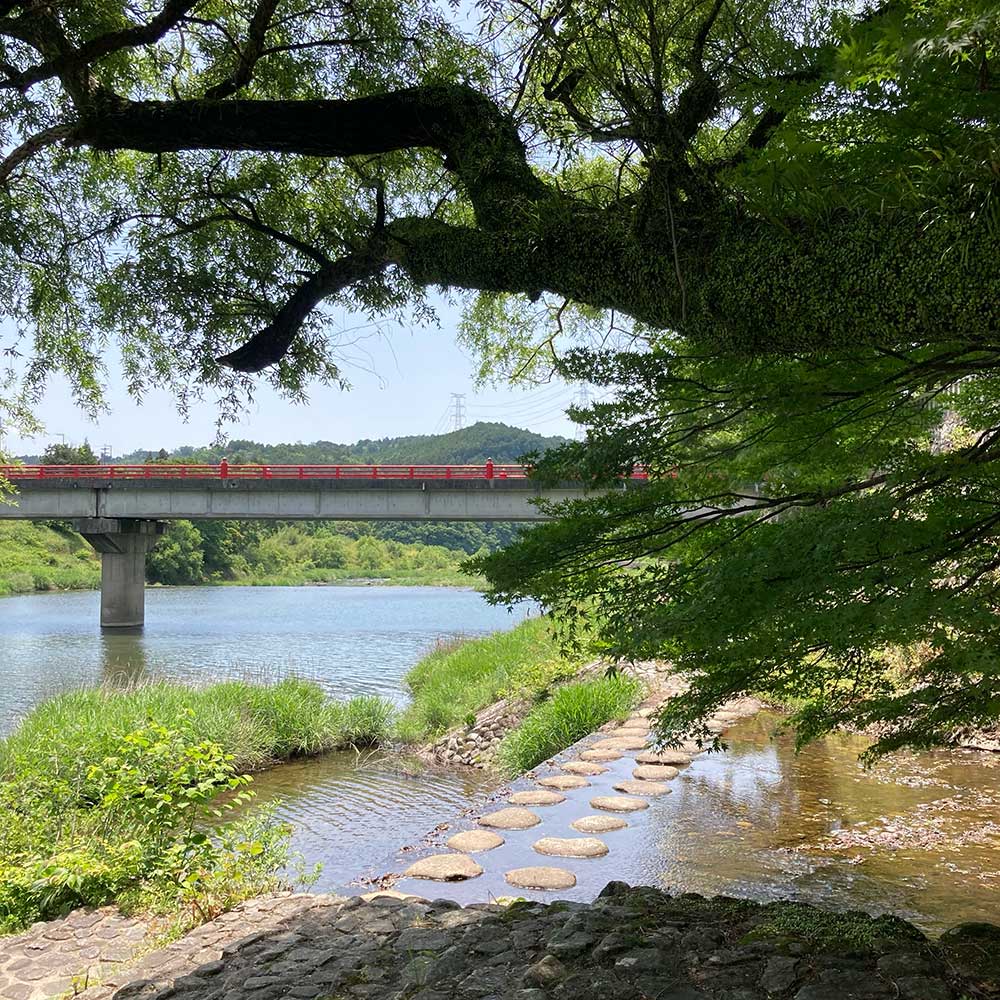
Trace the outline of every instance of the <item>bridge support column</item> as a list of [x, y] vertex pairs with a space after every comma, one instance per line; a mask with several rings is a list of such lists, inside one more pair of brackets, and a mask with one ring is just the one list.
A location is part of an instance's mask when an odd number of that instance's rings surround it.
[[104, 518], [88, 518], [76, 521], [74, 526], [101, 555], [102, 563], [100, 624], [102, 628], [138, 627], [144, 625], [145, 589], [145, 556], [155, 545], [164, 529], [163, 523], [151, 520]]

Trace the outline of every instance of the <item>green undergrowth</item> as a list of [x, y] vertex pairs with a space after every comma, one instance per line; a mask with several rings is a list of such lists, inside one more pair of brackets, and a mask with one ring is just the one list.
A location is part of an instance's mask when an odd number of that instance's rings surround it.
[[0, 596], [58, 590], [96, 589], [100, 581], [100, 561], [93, 549], [78, 535], [60, 527], [23, 521], [0, 522]]
[[550, 698], [539, 703], [532, 709], [519, 726], [504, 738], [498, 747], [498, 762], [502, 771], [512, 777], [521, 774], [581, 739], [608, 721], [625, 719], [642, 696], [642, 684], [634, 678], [619, 674], [565, 685], [557, 688]]
[[891, 915], [875, 917], [861, 911], [833, 912], [819, 909], [804, 903], [782, 901], [766, 905], [762, 910], [763, 917], [748, 935], [749, 939], [774, 939], [803, 942], [815, 948], [828, 951], [847, 950], [876, 950], [885, 942], [902, 940], [920, 943], [926, 939], [914, 926], [899, 918]]
[[456, 639], [441, 643], [408, 672], [404, 680], [413, 698], [397, 723], [397, 736], [405, 742], [416, 743], [436, 738], [453, 727], [470, 722], [478, 711], [501, 698], [512, 695], [536, 700], [545, 696], [554, 684], [575, 674], [580, 665], [561, 656], [557, 641], [544, 618], [531, 618], [511, 630], [476, 639]]
[[239, 771], [254, 771], [293, 757], [316, 754], [353, 745], [371, 745], [388, 739], [394, 707], [386, 700], [372, 696], [360, 696], [347, 701], [332, 701], [318, 684], [290, 677], [272, 685], [230, 680], [197, 689], [169, 682], [152, 682], [125, 689], [101, 687], [71, 691], [45, 701], [28, 714], [15, 731], [0, 743], [0, 779], [14, 768], [47, 768], [56, 773], [79, 773], [111, 752], [122, 734], [139, 728], [150, 719], [162, 720], [190, 716], [189, 731], [192, 738], [217, 743]]
[[341, 702], [331, 701], [317, 684], [290, 678], [270, 686], [231, 681], [195, 690], [161, 681], [125, 690], [102, 688], [69, 692], [39, 705], [0, 746], [0, 933], [14, 932], [39, 919], [49, 919], [77, 906], [116, 903], [127, 911], [158, 913], [181, 930], [214, 916], [244, 899], [287, 886], [290, 829], [266, 809], [239, 809], [236, 820], [226, 814], [253, 798], [251, 771], [294, 757], [386, 741], [391, 728], [393, 705], [368, 695]]

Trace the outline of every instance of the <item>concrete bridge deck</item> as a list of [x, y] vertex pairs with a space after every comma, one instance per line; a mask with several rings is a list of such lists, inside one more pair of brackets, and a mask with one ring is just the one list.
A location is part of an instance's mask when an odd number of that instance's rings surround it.
[[0, 466], [0, 486], [6, 479], [16, 491], [9, 503], [0, 501], [0, 519], [70, 520], [102, 556], [101, 625], [108, 628], [141, 626], [144, 621], [145, 558], [163, 532], [163, 521], [175, 519], [267, 519], [278, 520], [543, 521], [547, 516], [537, 507], [536, 500], [561, 501], [586, 495], [582, 484], [567, 483], [543, 489], [534, 483], [525, 467], [488, 462], [482, 465], [307, 466], [221, 465]]

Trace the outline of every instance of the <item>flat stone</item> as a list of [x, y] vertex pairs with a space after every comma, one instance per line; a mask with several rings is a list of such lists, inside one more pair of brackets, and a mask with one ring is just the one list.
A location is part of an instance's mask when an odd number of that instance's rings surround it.
[[684, 741], [680, 746], [681, 750], [693, 756], [706, 752], [708, 748], [707, 746], [699, 746], [697, 742], [693, 740]]
[[591, 784], [584, 778], [579, 776], [566, 774], [568, 775], [556, 775], [538, 779], [537, 784], [543, 787], [563, 790], [587, 787]]
[[498, 834], [487, 830], [470, 830], [457, 833], [447, 840], [447, 846], [453, 850], [466, 853], [471, 852], [488, 851], [504, 844], [504, 838]]
[[647, 748], [647, 740], [643, 737], [611, 737], [596, 742], [593, 746], [594, 749], [605, 749], [621, 751], [638, 750], [642, 750]]
[[659, 764], [643, 764], [633, 769], [633, 777], [640, 780], [659, 781], [667, 781], [671, 780], [677, 776], [679, 772], [677, 768], [672, 766]]
[[592, 815], [579, 818], [570, 824], [573, 829], [585, 833], [603, 833], [626, 828], [628, 823], [619, 817], [603, 815]]
[[613, 738], [640, 738], [645, 741], [648, 740], [648, 729], [642, 728], [636, 728], [622, 727], [614, 731]]
[[567, 889], [575, 886], [577, 880], [574, 874], [564, 869], [545, 866], [531, 866], [512, 870], [507, 872], [504, 877], [508, 884], [522, 888], [545, 890]]
[[578, 858], [596, 858], [608, 854], [608, 846], [598, 839], [593, 837], [567, 838], [545, 837], [535, 842], [531, 847], [538, 853], [551, 856]]
[[636, 755], [635, 760], [641, 764], [658, 764], [675, 766], [691, 764], [691, 755], [679, 750], [666, 749], [659, 751], [644, 751]]
[[554, 791], [542, 789], [515, 792], [510, 795], [509, 800], [511, 804], [521, 806], [547, 806], [559, 804], [566, 801], [566, 796]]
[[731, 723], [739, 720], [743, 717], [740, 713], [729, 711], [721, 710], [714, 713], [712, 718], [717, 721], [727, 723]]
[[622, 780], [613, 785], [614, 789], [630, 795], [657, 796], [671, 793], [670, 787], [664, 783], [647, 780]]
[[579, 758], [585, 761], [608, 762], [621, 759], [622, 754], [614, 750], [600, 749], [589, 749], [580, 753]]
[[514, 807], [502, 809], [496, 812], [485, 815], [479, 819], [478, 825], [498, 829], [517, 830], [530, 828], [541, 822], [541, 817], [527, 809]]
[[570, 774], [594, 776], [608, 772], [608, 768], [604, 767], [599, 764], [582, 760], [573, 760], [560, 765], [560, 769]]
[[705, 727], [709, 732], [716, 733], [724, 732], [727, 727], [728, 729], [728, 723], [717, 721], [710, 719], [705, 723]]
[[623, 723], [623, 728], [638, 729], [648, 732], [650, 728], [650, 724], [647, 718], [637, 716], [630, 718]]
[[482, 874], [483, 868], [467, 854], [449, 854], [433, 855], [419, 860], [413, 864], [403, 873], [405, 877], [419, 878], [440, 881], [458, 881], [476, 877]]
[[425, 898], [412, 894], [405, 893], [391, 889], [385, 889], [361, 895], [360, 898], [367, 902], [382, 899], [406, 900], [426, 902]]
[[647, 809], [649, 804], [642, 799], [628, 796], [598, 796], [590, 801], [591, 808], [614, 812], [632, 812]]

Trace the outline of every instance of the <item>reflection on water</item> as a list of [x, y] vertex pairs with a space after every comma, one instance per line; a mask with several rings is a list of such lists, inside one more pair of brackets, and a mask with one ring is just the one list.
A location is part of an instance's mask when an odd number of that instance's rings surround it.
[[346, 587], [242, 587], [152, 588], [147, 589], [147, 623], [144, 631], [103, 633], [98, 628], [100, 596], [95, 592], [35, 595], [0, 599], [0, 735], [9, 730], [19, 717], [44, 698], [64, 690], [108, 680], [115, 682], [143, 678], [170, 678], [199, 683], [230, 677], [276, 679], [289, 674], [316, 679], [336, 697], [373, 694], [402, 699], [401, 676], [438, 638], [459, 633], [475, 635], [511, 627], [525, 616], [487, 605], [478, 593], [457, 588]]
[[315, 888], [322, 891], [359, 892], [357, 878], [385, 874], [384, 864], [401, 846], [415, 842], [441, 822], [455, 817], [492, 784], [480, 771], [430, 768], [417, 761], [377, 752], [364, 754], [334, 753], [315, 760], [294, 762], [256, 776], [257, 803], [276, 803], [277, 816], [293, 825], [292, 845], [311, 866], [320, 860], [324, 868]]
[[[558, 859], [577, 876], [577, 888], [550, 894], [516, 891], [532, 898], [592, 899], [611, 878], [661, 887], [667, 891], [739, 896], [762, 901], [791, 898], [835, 908], [897, 913], [934, 932], [965, 920], [1000, 921], [1000, 822], [1000, 757], [969, 751], [900, 755], [869, 773], [857, 761], [865, 741], [844, 734], [829, 737], [796, 754], [789, 738], [770, 739], [778, 717], [764, 713], [729, 730], [730, 751], [717, 755], [701, 755], [671, 783], [672, 794], [651, 799], [649, 810], [627, 815], [629, 828], [601, 835], [611, 850], [605, 858], [590, 860]], [[434, 890], [463, 902], [510, 894], [502, 873], [514, 867], [543, 863], [530, 847], [540, 836], [576, 836], [568, 824], [589, 813], [593, 787], [565, 791], [568, 803], [539, 811], [546, 825], [531, 830], [505, 832], [506, 844], [485, 856], [486, 874], [474, 880]], [[628, 756], [611, 763], [602, 782], [631, 776], [633, 761]], [[403, 891], [427, 891], [414, 879], [398, 884]]]

